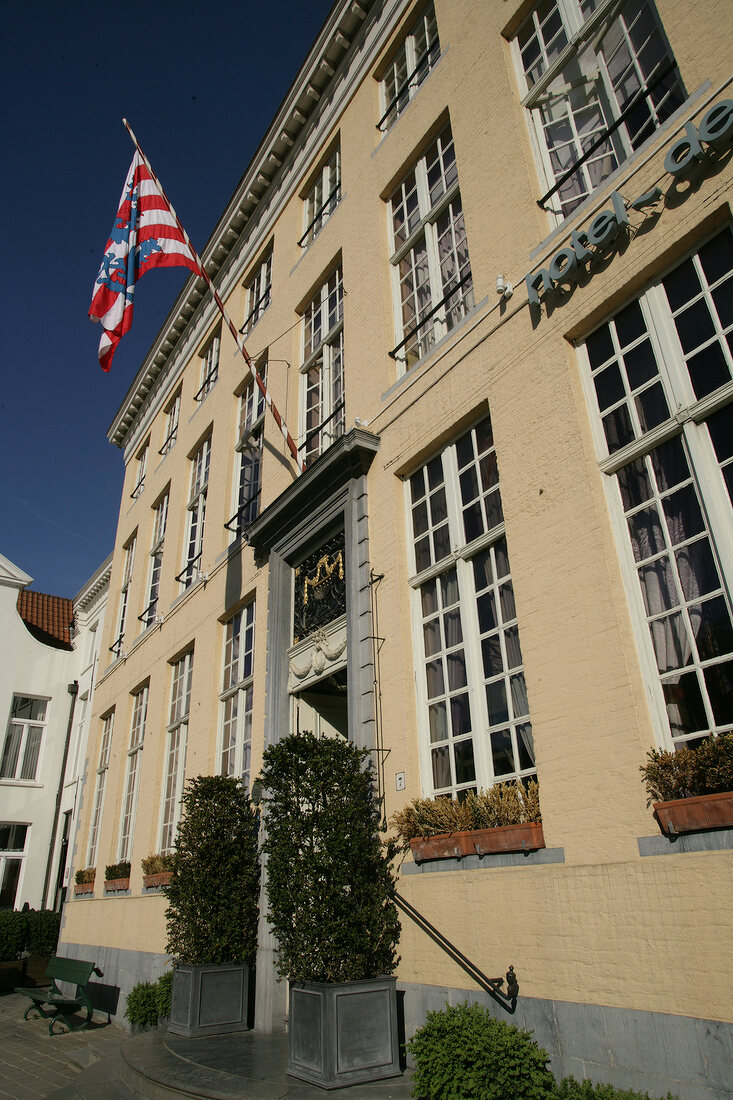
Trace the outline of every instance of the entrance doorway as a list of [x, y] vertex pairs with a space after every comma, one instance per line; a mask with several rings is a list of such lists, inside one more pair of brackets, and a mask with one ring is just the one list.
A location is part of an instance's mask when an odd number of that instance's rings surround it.
[[335, 672], [292, 694], [293, 717], [292, 726], [294, 732], [312, 731], [316, 736], [341, 736], [348, 739], [348, 713], [347, 676], [346, 667]]

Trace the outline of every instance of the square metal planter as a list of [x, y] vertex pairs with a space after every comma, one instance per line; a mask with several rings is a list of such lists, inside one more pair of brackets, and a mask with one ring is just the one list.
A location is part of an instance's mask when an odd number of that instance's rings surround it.
[[396, 981], [393, 976], [346, 983], [292, 982], [290, 988], [289, 1049], [288, 1074], [328, 1090], [399, 1076], [401, 1072], [399, 1053], [397, 1021]]
[[245, 964], [180, 966], [174, 970], [171, 1007], [168, 1030], [176, 1034], [188, 1037], [196, 1037], [244, 1031], [248, 1029], [247, 1018], [249, 980], [249, 967]]

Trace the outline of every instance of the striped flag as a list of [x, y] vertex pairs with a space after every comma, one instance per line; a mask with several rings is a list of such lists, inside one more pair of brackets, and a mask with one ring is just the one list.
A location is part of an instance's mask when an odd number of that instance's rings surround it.
[[102, 370], [109, 371], [117, 345], [132, 323], [135, 282], [151, 268], [183, 266], [198, 274], [202, 274], [195, 252], [179, 227], [177, 220], [155, 177], [151, 174], [140, 152], [136, 149], [123, 189], [116, 218], [95, 284], [89, 314], [91, 320], [101, 322], [104, 330], [100, 340], [98, 355]]

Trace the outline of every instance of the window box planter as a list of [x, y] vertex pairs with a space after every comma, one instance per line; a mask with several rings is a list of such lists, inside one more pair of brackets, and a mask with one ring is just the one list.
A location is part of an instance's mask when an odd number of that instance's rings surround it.
[[105, 894], [109, 893], [129, 891], [130, 887], [130, 877], [122, 878], [107, 880], [105, 880], [104, 887]]
[[733, 792], [726, 792], [653, 803], [655, 816], [663, 832], [667, 836], [733, 826]]
[[290, 1009], [288, 1074], [325, 1089], [333, 1089], [401, 1075], [397, 1026], [396, 980], [393, 976], [341, 983], [292, 982], [290, 988]]
[[249, 983], [249, 966], [245, 964], [213, 965], [190, 965], [178, 964], [173, 975], [172, 997], [168, 1029], [172, 1033], [190, 1038], [211, 1035], [247, 1031], [247, 1014]]
[[146, 889], [152, 889], [161, 887], [169, 884], [172, 878], [172, 871], [166, 871], [143, 876], [143, 887]]
[[426, 837], [419, 837], [410, 839], [410, 846], [415, 862], [420, 863], [429, 860], [454, 858], [458, 860], [469, 855], [484, 855], [497, 853], [538, 850], [545, 847], [542, 822], [532, 822], [477, 830], [463, 831]]
[[93, 894], [95, 885], [94, 882], [77, 884], [74, 886], [74, 892], [75, 896], [89, 895]]

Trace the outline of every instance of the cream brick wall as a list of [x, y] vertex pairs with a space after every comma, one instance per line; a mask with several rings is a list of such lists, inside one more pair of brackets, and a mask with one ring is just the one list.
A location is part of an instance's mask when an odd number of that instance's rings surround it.
[[[243, 282], [273, 239], [273, 301], [246, 342], [254, 360], [268, 350], [268, 388], [295, 436], [298, 426], [300, 311], [339, 256], [343, 271], [347, 429], [361, 417], [382, 440], [369, 475], [370, 564], [384, 579], [378, 589], [381, 665], [388, 816], [431, 784], [420, 772], [403, 479], [490, 407], [536, 748], [547, 846], [564, 849], [564, 864], [403, 877], [399, 890], [484, 971], [493, 976], [514, 962], [525, 995], [733, 1020], [733, 973], [719, 946], [731, 939], [731, 854], [719, 852], [640, 858], [636, 839], [657, 832], [637, 770], [657, 737], [573, 343], [712, 229], [730, 218], [731, 164], [724, 159], [676, 208], [666, 208], [592, 279], [532, 327], [523, 274], [546, 264], [570, 233], [609, 205], [609, 186], [556, 233], [536, 204], [541, 190], [507, 41], [501, 35], [518, 4], [435, 0], [443, 57], [387, 135], [377, 133], [377, 81], [368, 74], [340, 115], [329, 100], [330, 122], [312, 133], [251, 234], [228, 304], [238, 324], [245, 318]], [[161, 952], [164, 946], [163, 899], [141, 896], [140, 860], [157, 846], [172, 659], [194, 646], [194, 672], [186, 776], [217, 770], [218, 702], [222, 671], [223, 621], [252, 595], [257, 600], [253, 775], [261, 759], [265, 706], [267, 571], [246, 547], [227, 560], [238, 405], [234, 393], [247, 373], [228, 333], [223, 333], [218, 383], [198, 407], [192, 399], [200, 384], [199, 354], [217, 323], [207, 306], [192, 322], [176, 362], [185, 365], [178, 441], [162, 460], [156, 453], [165, 438], [165, 405], [178, 384], [177, 365], [150, 397], [129, 440], [105, 643], [113, 642], [126, 540], [137, 529], [137, 558], [129, 604], [127, 657], [106, 670], [97, 686], [89, 759], [98, 759], [101, 715], [116, 706], [116, 724], [99, 849], [96, 899], [67, 905], [66, 940]], [[454, 335], [399, 383], [389, 349], [395, 344], [385, 198], [448, 117], [453, 130], [478, 309]], [[696, 4], [694, 32], [685, 0], [658, 0], [658, 7], [690, 93], [709, 80], [711, 87], [619, 174], [615, 187], [631, 199], [664, 178], [664, 153], [687, 117], [700, 118], [706, 104], [730, 96], [731, 21], [727, 3]], [[131, 898], [101, 898], [103, 865], [116, 857], [132, 691], [150, 677], [150, 698], [132, 861]], [[209, 579], [178, 602], [192, 453], [213, 424], [212, 453], [202, 568]], [[338, 133], [342, 160], [342, 202], [310, 248], [301, 252], [302, 187]], [[466, 976], [405, 918], [399, 976], [406, 981], [468, 987]], [[170, 505], [160, 596], [165, 621], [134, 642], [147, 593], [153, 505], [169, 483]], [[267, 419], [263, 470], [263, 507], [293, 482], [294, 470], [271, 417]], [[134, 503], [135, 455], [148, 432], [151, 440], [146, 489]], [[515, 295], [500, 309], [494, 290], [498, 273], [515, 283]], [[80, 836], [86, 845], [94, 775], [87, 780]], [[405, 771], [407, 790], [395, 792], [394, 774]]]

